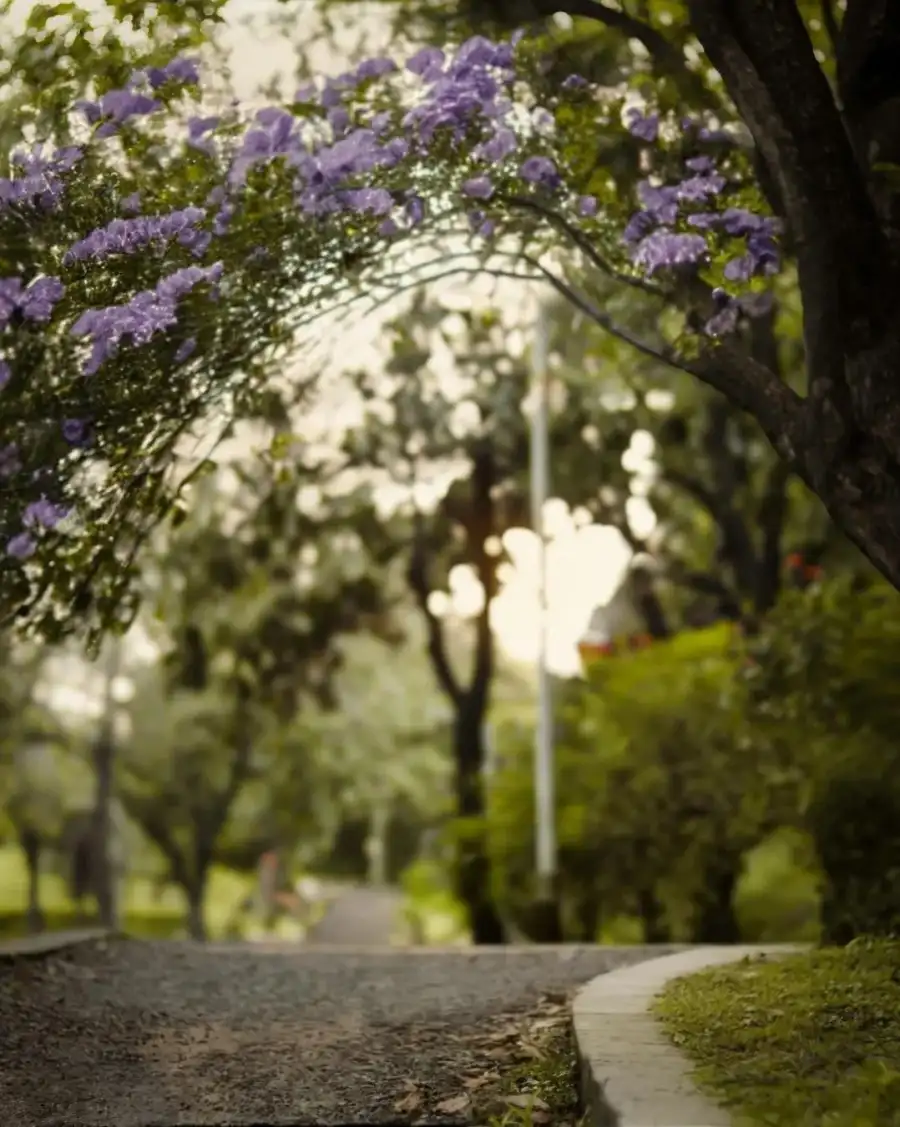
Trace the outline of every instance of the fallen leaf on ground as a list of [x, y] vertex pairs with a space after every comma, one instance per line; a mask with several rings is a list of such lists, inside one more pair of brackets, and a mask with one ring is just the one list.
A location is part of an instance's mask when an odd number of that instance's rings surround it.
[[537, 1096], [525, 1094], [516, 1094], [504, 1098], [504, 1102], [511, 1107], [545, 1112], [550, 1110], [548, 1104]]
[[457, 1114], [468, 1110], [470, 1102], [467, 1094], [463, 1094], [449, 1098], [436, 1105], [435, 1111], [444, 1114]]
[[408, 1113], [418, 1110], [422, 1103], [422, 1098], [421, 1094], [415, 1085], [408, 1081], [405, 1083], [409, 1089], [406, 1095], [394, 1103], [394, 1110], [403, 1113]]
[[486, 1084], [499, 1079], [498, 1074], [488, 1072], [474, 1077], [470, 1077], [464, 1080], [465, 1087], [470, 1090], [475, 1090], [481, 1088]]

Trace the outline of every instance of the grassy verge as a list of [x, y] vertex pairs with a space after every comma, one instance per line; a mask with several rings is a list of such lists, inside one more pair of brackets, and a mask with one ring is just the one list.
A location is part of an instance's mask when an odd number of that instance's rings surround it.
[[900, 942], [858, 940], [845, 949], [826, 948], [778, 960], [750, 960], [691, 976], [671, 984], [656, 1003], [656, 1012], [670, 1036], [697, 1064], [696, 1081], [733, 1111], [736, 1125], [762, 1124], [768, 1127], [900, 1127]]

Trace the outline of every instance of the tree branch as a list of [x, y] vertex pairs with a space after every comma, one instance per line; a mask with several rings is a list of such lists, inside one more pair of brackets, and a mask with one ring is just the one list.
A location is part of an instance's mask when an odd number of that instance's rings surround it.
[[518, 196], [497, 195], [497, 199], [522, 209], [533, 211], [566, 235], [598, 270], [617, 282], [642, 291], [665, 301], [670, 295], [645, 279], [624, 274], [614, 268], [608, 261], [603, 258], [585, 235], [556, 212], [536, 200]]
[[815, 57], [808, 32], [794, 0], [689, 0], [688, 9], [699, 40], [724, 82], [778, 186], [790, 228], [797, 238], [800, 275], [808, 317], [826, 326], [823, 351], [835, 350], [835, 336], [858, 316], [870, 323], [880, 299], [872, 295], [883, 280], [890, 258], [886, 240], [825, 75]]
[[755, 361], [743, 350], [728, 342], [711, 343], [699, 357], [689, 361], [680, 357], [670, 348], [656, 349], [619, 325], [585, 296], [579, 293], [530, 256], [524, 258], [563, 297], [603, 329], [655, 361], [693, 376], [721, 393], [736, 406], [754, 417], [778, 453], [792, 464], [798, 463], [801, 430], [804, 414], [804, 401], [766, 366]]
[[840, 32], [832, 0], [820, 0], [820, 7], [822, 23], [828, 36], [833, 53], [837, 54]]
[[538, 6], [546, 16], [562, 12], [574, 18], [584, 18], [600, 24], [642, 44], [655, 64], [657, 71], [666, 74], [678, 82], [684, 93], [708, 106], [715, 106], [717, 101], [713, 92], [705, 85], [700, 77], [688, 68], [684, 54], [665, 34], [650, 24], [600, 0], [538, 0]]
[[490, 619], [490, 611], [497, 592], [497, 561], [488, 552], [487, 542], [495, 533], [493, 488], [496, 482], [496, 468], [493, 450], [485, 442], [474, 451], [471, 479], [471, 517], [467, 531], [476, 572], [484, 593], [484, 604], [476, 619], [475, 628], [476, 638], [473, 673], [468, 692], [472, 708], [483, 715], [488, 705], [494, 666], [494, 642]]

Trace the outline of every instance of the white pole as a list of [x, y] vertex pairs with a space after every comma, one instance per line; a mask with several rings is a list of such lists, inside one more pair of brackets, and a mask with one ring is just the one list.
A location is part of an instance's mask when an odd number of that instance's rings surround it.
[[536, 851], [536, 872], [540, 899], [551, 899], [556, 871], [556, 846], [553, 760], [554, 756], [551, 688], [547, 662], [547, 543], [544, 510], [549, 491], [548, 376], [549, 330], [545, 306], [540, 303], [537, 314], [533, 352], [533, 396], [534, 408], [531, 421], [531, 496], [534, 531], [538, 538], [538, 622], [539, 636], [537, 666], [538, 690], [538, 722], [536, 734], [534, 771], [535, 785]]

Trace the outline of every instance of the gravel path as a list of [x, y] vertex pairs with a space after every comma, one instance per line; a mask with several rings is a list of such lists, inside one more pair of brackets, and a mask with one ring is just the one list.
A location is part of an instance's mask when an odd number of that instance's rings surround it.
[[396, 932], [404, 897], [401, 891], [394, 887], [349, 887], [336, 895], [326, 908], [323, 918], [311, 928], [305, 940], [306, 944], [316, 944], [360, 946], [389, 946]]
[[[48, 958], [0, 964], [0, 1124], [24, 1127], [233, 1127], [468, 1122], [466, 1114], [443, 1114], [437, 1106], [459, 1097], [465, 1078], [490, 1064], [490, 1043], [504, 1017], [531, 1011], [542, 992], [563, 992], [602, 972], [663, 953], [663, 949], [577, 947], [446, 950], [420, 949], [370, 953], [267, 945], [264, 950], [242, 945], [205, 948], [188, 943], [120, 940], [88, 944]], [[423, 1106], [403, 1113], [412, 1083], [423, 1093]]]

